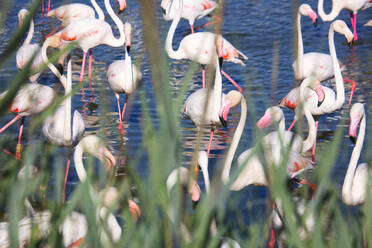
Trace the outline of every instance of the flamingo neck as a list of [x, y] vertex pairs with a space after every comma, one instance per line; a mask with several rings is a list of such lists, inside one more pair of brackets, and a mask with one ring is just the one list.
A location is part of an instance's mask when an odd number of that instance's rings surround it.
[[33, 37], [34, 31], [34, 22], [32, 18], [30, 21], [30, 25], [27, 36], [24, 42], [23, 41], [23, 45], [27, 45], [30, 44]]
[[303, 108], [304, 114], [307, 120], [309, 129], [308, 136], [303, 142], [302, 151], [303, 152], [305, 152], [312, 148], [313, 145], [316, 139], [316, 131], [315, 122], [313, 117], [307, 105], [305, 91], [307, 90], [308, 84], [304, 83], [302, 83], [300, 87], [300, 98], [302, 105], [303, 103]]
[[363, 145], [365, 136], [366, 118], [366, 116], [364, 112], [359, 129], [357, 140], [351, 156], [351, 157], [345, 177], [344, 182], [342, 189], [342, 198], [344, 202], [348, 204], [352, 204], [353, 202], [352, 197], [352, 193], [353, 181], [358, 162]]
[[83, 143], [81, 142], [79, 142], [75, 149], [74, 158], [75, 167], [78, 177], [80, 181], [85, 181], [87, 176], [86, 173], [84, 166], [82, 156], [83, 158]]
[[304, 54], [303, 48], [303, 44], [301, 26], [301, 14], [298, 10], [297, 17], [297, 55], [295, 67], [295, 77], [296, 79], [300, 79], [304, 76], [302, 76], [303, 66], [303, 52]]
[[71, 94], [70, 96], [72, 89], [72, 82], [71, 59], [69, 59], [68, 64], [67, 74], [67, 78], [65, 86], [65, 96], [70, 95], [65, 99], [63, 103], [64, 107], [64, 137], [65, 141], [72, 141], [72, 137], [71, 118]]
[[324, 0], [318, 0], [318, 11], [319, 15], [322, 19], [324, 21], [331, 21], [335, 19], [339, 14], [342, 8], [337, 4], [337, 1], [332, 1], [332, 9], [330, 13], [328, 14], [327, 15], [324, 11], [323, 4]]
[[[101, 217], [104, 221], [107, 217], [107, 227], [112, 239], [115, 243], [119, 241], [121, 237], [122, 230], [115, 217], [112, 213], [108, 213], [107, 209], [106, 207], [102, 207], [99, 211], [100, 218]], [[110, 240], [111, 239], [106, 236], [107, 239]], [[105, 232], [102, 233], [105, 234]]]
[[337, 57], [334, 41], [334, 29], [332, 25], [330, 26], [328, 38], [329, 44], [330, 54], [332, 58], [334, 74], [335, 78], [336, 88], [336, 100], [335, 109], [340, 109], [345, 101], [345, 95], [344, 84], [341, 71]]
[[104, 2], [108, 13], [113, 20], [117, 27], [118, 27], [120, 36], [119, 37], [117, 40], [113, 35], [106, 38], [106, 40], [105, 44], [106, 44], [113, 47], [117, 47], [122, 46], [125, 42], [124, 26], [122, 22], [114, 12], [110, 4], [109, 0], [105, 0]]
[[283, 113], [281, 120], [280, 118], [280, 121], [278, 126], [278, 130], [281, 138], [283, 138], [285, 134], [285, 118]]
[[208, 163], [207, 165], [203, 165], [202, 170], [204, 181], [205, 186], [206, 190], [206, 193], [209, 194], [210, 190], [210, 182], [208, 168]]
[[223, 169], [221, 177], [222, 181], [226, 184], [229, 180], [229, 177], [232, 161], [235, 153], [242, 134], [245, 125], [247, 113], [247, 107], [245, 98], [242, 95], [241, 100], [241, 113], [239, 121], [237, 126], [230, 146], [225, 158]]
[[222, 97], [222, 77], [220, 69], [218, 56], [216, 56], [216, 71], [215, 80], [214, 84], [213, 91], [209, 92], [209, 94], [212, 94], [211, 99], [209, 104], [212, 104], [212, 110], [208, 113], [210, 114], [209, 119], [213, 121], [214, 123], [218, 123], [220, 122], [219, 117], [219, 112], [221, 107]]
[[[174, 34], [180, 20], [182, 11], [182, 8], [181, 11], [178, 11], [175, 16], [169, 29], [166, 39], [165, 45], [165, 49], [168, 54], [169, 57], [173, 59], [181, 59], [185, 58], [185, 56], [182, 49], [178, 48], [177, 52], [173, 49], [172, 45]], [[181, 0], [179, 6], [182, 6], [183, 2]]]
[[[135, 85], [133, 74], [133, 71], [131, 57], [125, 48], [126, 52], [125, 57], [125, 70], [126, 76], [125, 74], [126, 80], [122, 82], [125, 84], [126, 82], [129, 83], [130, 87], [130, 92], [134, 91]], [[124, 89], [127, 88], [124, 84]]]
[[99, 5], [97, 4], [95, 0], [91, 0], [91, 4], [92, 4], [98, 16], [99, 21], [100, 20], [104, 20], [105, 17], [103, 12]]

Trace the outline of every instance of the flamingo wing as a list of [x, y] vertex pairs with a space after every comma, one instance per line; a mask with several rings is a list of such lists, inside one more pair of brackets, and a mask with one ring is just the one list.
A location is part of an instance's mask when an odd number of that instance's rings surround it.
[[297, 87], [293, 89], [280, 101], [279, 106], [284, 107], [291, 108], [289, 109], [294, 109], [298, 106], [299, 106], [300, 101], [299, 97], [300, 91], [300, 87]]

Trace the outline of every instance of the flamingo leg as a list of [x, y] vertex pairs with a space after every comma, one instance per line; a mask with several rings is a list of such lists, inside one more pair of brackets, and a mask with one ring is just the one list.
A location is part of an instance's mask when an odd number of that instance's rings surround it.
[[268, 243], [268, 247], [271, 248], [275, 248], [276, 237], [275, 236], [275, 231], [273, 227], [272, 226], [270, 233], [270, 239]]
[[53, 30], [48, 34], [45, 36], [45, 39], [49, 38], [49, 37], [61, 29], [62, 29], [62, 25], [60, 25], [60, 26]]
[[356, 87], [356, 82], [345, 78], [343, 78], [344, 81], [352, 85], [352, 89], [349, 100], [348, 106], [350, 107], [352, 100]]
[[193, 24], [190, 24], [191, 33], [194, 33], [194, 28]]
[[205, 65], [202, 65], [202, 83], [204, 85], [202, 85], [204, 89], [206, 87], [205, 82]]
[[50, 10], [50, 6], [51, 2], [52, 1], [48, 0], [48, 13]]
[[354, 25], [354, 16], [352, 11], [348, 12], [350, 13], [350, 21], [353, 28]]
[[20, 118], [23, 116], [20, 115], [18, 115], [15, 117], [1, 128], [0, 130], [0, 134], [1, 133], [4, 131], [15, 122]]
[[124, 120], [124, 114], [126, 110], [127, 103], [128, 99], [128, 95], [126, 95], [125, 101], [123, 105], [122, 112], [122, 114], [121, 119]]
[[70, 153], [68, 154], [68, 158], [67, 162], [65, 175], [63, 188], [62, 197], [62, 203], [66, 202], [65, 201], [66, 195], [66, 188], [68, 175], [70, 164]]
[[214, 128], [212, 128], [210, 133], [209, 144], [208, 142], [207, 156], [209, 159], [209, 157], [211, 146], [212, 141], [214, 133]]
[[21, 121], [19, 132], [18, 141], [16, 148], [16, 159], [18, 159], [18, 161], [21, 157], [21, 142], [23, 130], [24, 124], [24, 116], [23, 118], [22, 116]]
[[120, 104], [119, 97], [116, 97], [117, 99], [118, 112], [119, 116], [119, 123], [118, 128], [121, 134], [123, 135], [123, 131], [122, 122], [121, 113]]
[[89, 64], [88, 71], [89, 85], [89, 89], [93, 90], [92, 89], [92, 49], [89, 49]]
[[296, 119], [294, 119], [288, 129], [289, 132], [293, 127], [296, 122]]
[[221, 69], [221, 73], [237, 88], [240, 93], [244, 92], [243, 91], [241, 87], [225, 72], [223, 72], [225, 71]]
[[80, 78], [80, 82], [82, 82], [84, 73], [84, 71], [86, 56], [87, 52], [83, 51], [83, 58], [81, 68]]
[[357, 13], [354, 13], [354, 20], [352, 24], [353, 24], [353, 29], [354, 41], [357, 41], [358, 39], [356, 27], [357, 17]]
[[[316, 145], [317, 142], [315, 138], [315, 141], [313, 145], [312, 152], [312, 157], [313, 161], [315, 161], [315, 157]], [[315, 133], [317, 133], [318, 127], [318, 121], [315, 121]]]
[[45, 10], [44, 5], [44, 0], [41, 1], [42, 9], [42, 18], [44, 18], [44, 14]]

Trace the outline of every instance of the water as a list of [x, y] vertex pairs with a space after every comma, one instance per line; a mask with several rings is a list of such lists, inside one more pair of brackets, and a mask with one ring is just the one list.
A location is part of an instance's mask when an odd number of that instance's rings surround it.
[[[291, 17], [293, 9], [291, 1], [275, 1], [271, 0], [257, 1], [230, 0], [226, 2], [224, 21], [222, 31], [224, 37], [249, 57], [245, 67], [227, 62], [222, 68], [228, 73], [249, 93], [250, 99], [254, 103], [257, 116], [262, 116], [266, 108], [281, 99], [295, 86], [292, 65], [294, 59], [293, 48], [293, 34], [294, 24]], [[94, 60], [93, 65], [94, 71], [93, 92], [89, 91], [83, 103], [80, 93], [73, 97], [73, 107], [85, 114], [86, 134], [102, 131], [110, 138], [109, 143], [116, 151], [120, 150], [120, 141], [116, 127], [116, 100], [105, 79], [106, 67], [115, 60], [124, 58], [124, 47], [114, 48], [103, 45], [93, 49]], [[335, 42], [338, 58], [347, 68], [343, 76], [358, 82], [353, 102], [370, 103], [370, 93], [372, 86], [372, 63], [370, 49], [372, 45], [372, 35], [371, 28], [361, 26], [369, 20], [368, 11], [358, 13], [358, 32], [360, 40], [354, 47], [348, 48], [344, 37], [336, 34]], [[129, 0], [127, 9], [119, 16], [122, 20], [132, 23], [132, 46], [131, 51], [133, 60], [141, 62], [143, 78], [142, 84], [148, 97], [148, 105], [155, 123], [159, 123], [154, 113], [155, 107], [152, 89], [150, 65], [145, 51], [140, 9], [138, 2]], [[141, 127], [141, 103], [137, 92], [129, 100], [129, 105], [125, 123], [126, 150], [129, 157], [135, 156], [141, 147], [142, 136]], [[328, 53], [328, 31], [330, 23], [323, 23], [319, 18], [318, 27], [314, 28], [310, 19], [302, 16], [302, 29], [305, 52], [314, 51]], [[233, 112], [228, 129], [219, 128], [215, 135], [210, 162], [210, 173], [213, 175], [226, 147], [239, 117], [239, 110]], [[265, 209], [267, 192], [263, 187], [248, 187], [241, 192], [231, 194], [241, 199], [241, 204], [244, 208], [244, 216], [248, 219], [254, 216], [253, 209]], [[333, 134], [342, 118], [348, 118], [346, 104], [344, 109], [333, 114], [322, 117], [319, 126], [318, 150], [333, 138]], [[9, 37], [17, 24], [17, 13], [19, 9], [28, 5], [29, 0], [14, 1], [7, 20], [1, 34], [0, 53], [7, 47]], [[339, 157], [332, 174], [334, 182], [341, 188], [342, 183], [353, 146], [346, 137], [346, 132], [342, 145], [343, 152]], [[196, 134], [194, 126], [190, 120], [182, 119], [180, 131], [185, 139], [184, 148], [185, 166], [190, 161]], [[170, 60], [170, 82], [176, 95], [185, 72], [190, 62]], [[33, 41], [37, 42], [57, 25], [57, 21], [44, 18], [39, 14], [35, 19], [35, 35]], [[249, 115], [237, 154], [254, 145], [253, 123], [257, 120]], [[1, 78], [0, 91], [8, 89], [7, 83], [16, 72], [15, 53], [5, 67], [1, 68]], [[73, 85], [78, 84], [81, 60], [80, 49], [73, 52]], [[162, 19], [160, 7], [155, 10], [160, 30], [160, 40], [164, 42], [170, 23]], [[175, 34], [174, 48], [178, 47], [179, 42], [189, 30], [188, 22], [182, 19]], [[40, 78], [40, 83], [61, 89], [58, 81], [48, 71]], [[189, 87], [188, 95], [201, 87], [201, 71], [197, 70], [193, 82]], [[18, 132], [16, 124], [0, 137], [14, 142]], [[143, 178], [147, 175], [146, 156], [142, 155], [142, 164], [136, 169]], [[77, 181], [74, 170], [70, 171], [68, 190], [70, 193]], [[339, 17], [350, 27], [349, 13], [343, 9]], [[235, 88], [224, 77], [223, 88], [224, 93]], [[294, 115], [290, 110], [284, 110], [288, 126]], [[107, 122], [99, 123], [97, 118], [103, 114], [108, 117]], [[108, 104], [109, 111], [104, 113], [100, 109], [101, 104]], [[306, 1], [316, 11], [317, 0]], [[1, 119], [0, 124], [4, 124], [13, 117], [9, 115]], [[99, 93], [102, 85], [107, 99], [102, 99]], [[25, 134], [23, 141], [26, 146], [32, 143]], [[329, 13], [331, 0], [326, 2], [325, 10]], [[63, 4], [58, 1], [52, 1], [52, 8]], [[350, 86], [346, 85], [346, 100], [350, 93]], [[203, 148], [206, 149], [208, 137], [204, 136]], [[208, 20], [198, 20], [195, 25], [201, 25]], [[276, 65], [277, 78], [271, 79]], [[365, 147], [361, 160], [368, 155]], [[13, 143], [6, 148], [14, 152]], [[106, 15], [106, 20], [112, 24], [110, 17]], [[203, 186], [202, 177], [199, 177], [200, 184]], [[273, 56], [277, 52], [278, 61]], [[98, 2], [103, 8], [103, 1]], [[368, 116], [371, 111], [367, 108]]]

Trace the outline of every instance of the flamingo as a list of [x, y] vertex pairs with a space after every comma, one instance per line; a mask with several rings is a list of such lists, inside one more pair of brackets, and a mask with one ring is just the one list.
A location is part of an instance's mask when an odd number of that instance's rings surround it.
[[[342, 199], [345, 204], [354, 206], [362, 204], [366, 201], [368, 178], [372, 174], [366, 163], [358, 164], [358, 162], [363, 145], [365, 136], [366, 120], [366, 116], [363, 104], [359, 103], [354, 103], [350, 111], [350, 118], [349, 135], [351, 139], [355, 144], [347, 170], [344, 181], [342, 189]], [[359, 123], [360, 123], [359, 131], [357, 136], [357, 131]]]
[[[35, 73], [29, 77], [30, 81], [34, 83], [36, 82], [40, 75], [40, 68], [44, 61], [43, 60], [41, 54], [39, 45], [31, 42], [33, 37], [34, 31], [34, 23], [33, 19], [31, 19], [29, 28], [27, 36], [22, 45], [17, 51], [16, 56], [16, 61], [17, 69], [20, 70], [24, 69], [29, 60], [33, 59], [30, 69]], [[18, 13], [18, 26], [21, 27], [24, 20], [29, 13], [27, 9], [21, 9]]]
[[[79, 42], [79, 46], [83, 51], [83, 58], [80, 76], [80, 83], [83, 79], [86, 55], [89, 49], [90, 52], [89, 59], [89, 83], [91, 87], [91, 72], [92, 54], [90, 49], [94, 47], [99, 45], [104, 44], [114, 47], [118, 47], [123, 45], [125, 41], [124, 26], [122, 22], [114, 12], [109, 2], [109, 0], [105, 0], [105, 6], [109, 14], [119, 29], [120, 36], [117, 40], [113, 34], [110, 24], [102, 20], [96, 19], [84, 19], [71, 23], [63, 29], [54, 35], [60, 39], [65, 42], [77, 41]], [[121, 11], [125, 8], [124, 0], [119, 0], [120, 6]]]
[[[183, 3], [181, 17], [187, 19], [190, 25], [191, 33], [194, 33], [194, 23], [195, 19], [200, 19], [209, 14], [219, 5], [215, 2], [210, 0], [183, 0]], [[167, 20], [171, 20], [175, 17], [173, 12], [179, 11], [177, 4], [177, 0], [175, 4], [173, 0], [162, 0], [161, 5], [162, 9], [164, 13], [164, 18]], [[206, 24], [208, 25], [212, 23]]]
[[[205, 71], [204, 66], [208, 64], [215, 65], [216, 46], [216, 40], [219, 40], [217, 46], [220, 46], [220, 54], [226, 62], [227, 61], [240, 64], [244, 66], [243, 60], [249, 59], [243, 53], [232, 46], [233, 45], [221, 36], [222, 39], [218, 38], [218, 35], [210, 32], [201, 32], [190, 34], [184, 37], [180, 43], [179, 48], [175, 51], [172, 46], [173, 37], [177, 26], [180, 20], [182, 11], [178, 11], [173, 19], [166, 38], [165, 49], [170, 58], [179, 60], [182, 59], [189, 59], [202, 65], [202, 74], [203, 88], [205, 88]], [[242, 88], [221, 69], [222, 74], [241, 92], [242, 92]], [[184, 2], [181, 0], [175, 0], [179, 7]], [[182, 10], [182, 5], [180, 9]]]
[[[36, 115], [42, 112], [46, 109], [55, 101], [56, 95], [55, 91], [51, 87], [37, 84], [26, 84], [18, 90], [16, 95], [8, 108], [10, 112], [16, 113], [16, 116], [10, 121], [0, 129], [0, 134], [4, 131], [17, 120], [21, 118], [21, 125], [19, 129], [18, 141], [16, 149], [16, 158], [19, 159], [21, 158], [21, 140], [23, 131], [24, 117], [31, 115]], [[7, 95], [7, 91], [0, 94], [0, 99], [2, 99]]]
[[[238, 158], [238, 167], [241, 171], [235, 180], [231, 184], [230, 189], [236, 191], [240, 190], [245, 187], [252, 184], [265, 186], [268, 185], [263, 166], [255, 153], [255, 147], [243, 152]], [[241, 101], [241, 116], [228, 151], [225, 157], [221, 178], [224, 183], [228, 182], [230, 178], [230, 172], [232, 161], [244, 128], [247, 110], [245, 100], [242, 96]], [[265, 149], [264, 153], [269, 165], [276, 164], [281, 161], [281, 150], [280, 143], [277, 143], [278, 139], [274, 140], [274, 134], [268, 134], [268, 136], [263, 139], [263, 142]], [[293, 177], [303, 170], [312, 167], [311, 161], [302, 157], [294, 147], [290, 152], [290, 157], [287, 170], [289, 176]], [[302, 150], [303, 152], [310, 148], [315, 139], [315, 126], [314, 121], [306, 103], [305, 102], [303, 110], [306, 118], [307, 118], [309, 129], [309, 134], [302, 144]], [[319, 82], [311, 78], [307, 78], [301, 85], [301, 97], [305, 100], [310, 92], [309, 88], [314, 90], [319, 86]], [[281, 122], [279, 130], [275, 135], [283, 137], [283, 145], [287, 144], [285, 142], [287, 134], [283, 133], [283, 122], [282, 118], [279, 118]], [[256, 123], [261, 128], [266, 121], [268, 114]], [[281, 115], [271, 113], [271, 109], [269, 109], [268, 113], [273, 116], [279, 116]], [[279, 155], [278, 153], [277, 149], [279, 149]]]
[[360, 10], [363, 10], [371, 6], [372, 1], [370, 0], [355, 0], [351, 1], [347, 0], [332, 0], [332, 9], [330, 13], [326, 15], [323, 8], [323, 4], [324, 0], [318, 0], [318, 10], [319, 14], [323, 21], [331, 21], [333, 20], [339, 15], [340, 11], [344, 8], [350, 11], [350, 19], [353, 29], [354, 42], [358, 40], [356, 29], [357, 12]]
[[[48, 116], [45, 121], [43, 127], [43, 133], [51, 143], [61, 146], [64, 146], [68, 148], [68, 155], [63, 190], [63, 203], [65, 199], [65, 192], [69, 168], [72, 149], [79, 141], [83, 136], [85, 129], [84, 121], [80, 113], [76, 109], [73, 113], [73, 117], [72, 118], [71, 105], [71, 96], [68, 96], [64, 102], [58, 108], [53, 115]], [[65, 95], [70, 95], [72, 86], [72, 78], [71, 59], [68, 60], [67, 78], [63, 75], [60, 74], [53, 64], [48, 63], [48, 66], [51, 70], [60, 80], [65, 90]], [[42, 48], [42, 54], [45, 61], [49, 61], [46, 54], [47, 47], [50, 45], [55, 47], [59, 46], [58, 39], [52, 36], [45, 41]]]
[[[342, 75], [334, 43], [334, 33], [335, 31], [345, 36], [348, 42], [352, 42], [353, 37], [352, 33], [344, 22], [340, 20], [335, 20], [331, 25], [329, 31], [329, 42], [330, 56], [332, 60], [334, 74], [335, 78], [336, 88], [336, 93], [331, 89], [327, 87], [323, 87], [324, 95], [319, 95], [319, 101], [311, 101], [309, 108], [312, 114], [313, 115], [317, 116], [333, 112], [341, 108], [345, 100], [344, 80], [346, 80], [342, 78]], [[294, 109], [298, 106], [299, 102], [299, 93], [300, 89], [297, 87], [289, 92], [280, 102], [280, 106], [284, 106], [289, 108]], [[350, 106], [354, 92], [356, 83], [351, 81], [353, 85], [351, 94], [349, 100], [349, 106]], [[316, 141], [313, 148], [312, 155], [315, 156]], [[297, 119], [294, 119], [289, 129], [290, 130], [293, 126]], [[318, 119], [315, 124], [317, 130], [318, 124]], [[317, 103], [321, 103], [319, 107]]]
[[[83, 153], [85, 152], [97, 157], [99, 160], [105, 164], [107, 170], [110, 170], [111, 166], [116, 166], [116, 159], [111, 153], [104, 145], [101, 139], [94, 135], [90, 135], [81, 139], [75, 149], [74, 158], [75, 168], [80, 181], [86, 181], [86, 172], [84, 168], [83, 159]], [[141, 214], [141, 211], [139, 207], [136, 202], [132, 200], [128, 200], [129, 210], [135, 222], [136, 222]]]
[[[216, 61], [216, 70], [215, 81], [213, 89], [203, 88], [196, 91], [191, 94], [186, 100], [184, 106], [184, 114], [191, 118], [193, 122], [197, 127], [199, 132], [201, 127], [207, 125], [212, 125], [211, 129], [207, 152], [208, 156], [210, 151], [212, 140], [214, 133], [215, 127], [221, 125], [226, 127], [227, 123], [227, 115], [230, 108], [236, 106], [238, 102], [235, 101], [237, 93], [235, 90], [231, 91], [226, 95], [222, 93], [222, 77], [220, 71], [220, 62], [222, 62], [222, 59], [218, 59], [216, 55], [215, 59]], [[226, 109], [223, 116], [220, 119], [220, 111], [223, 111], [226, 106]], [[218, 39], [223, 39], [220, 35]], [[226, 104], [225, 107], [222, 103]]]
[[[122, 119], [124, 119], [124, 115], [126, 108], [127, 101], [130, 94], [134, 92], [142, 78], [142, 74], [140, 70], [133, 64], [132, 65], [131, 57], [129, 53], [131, 45], [131, 26], [129, 23], [125, 23], [124, 27], [124, 31], [126, 38], [125, 60], [117, 60], [110, 64], [107, 70], [106, 76], [110, 86], [113, 90], [116, 96], [119, 114], [119, 129], [122, 130]], [[126, 96], [122, 112], [120, 108], [120, 94], [125, 92], [127, 96]]]

